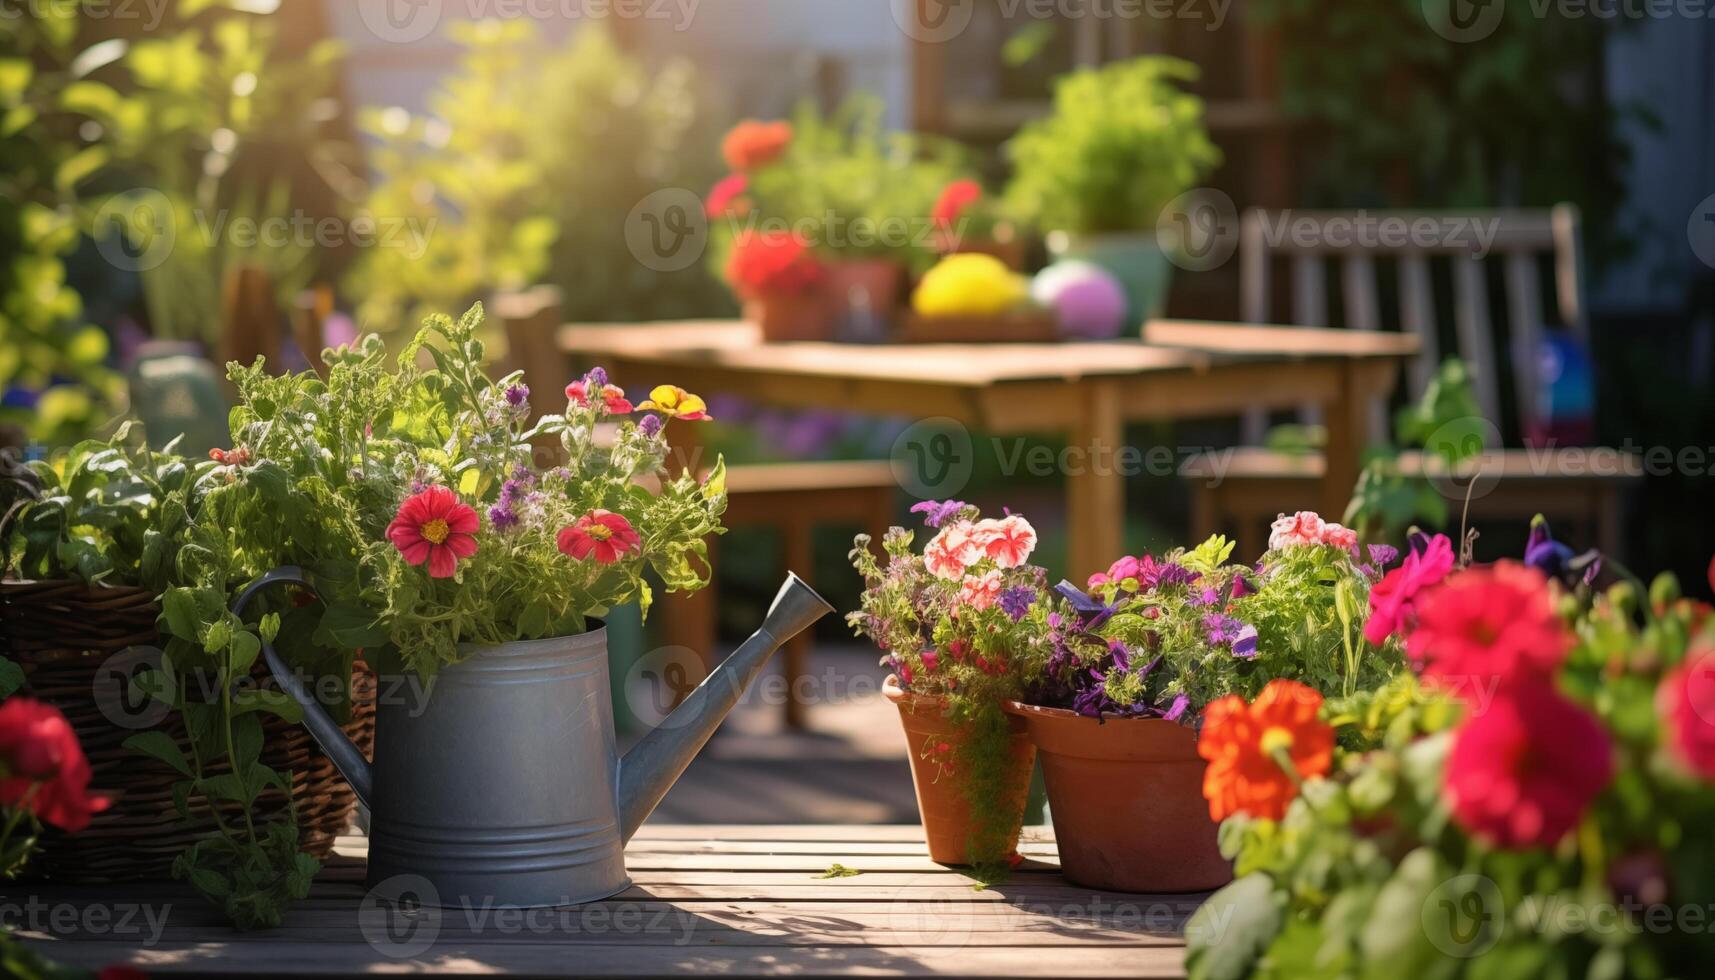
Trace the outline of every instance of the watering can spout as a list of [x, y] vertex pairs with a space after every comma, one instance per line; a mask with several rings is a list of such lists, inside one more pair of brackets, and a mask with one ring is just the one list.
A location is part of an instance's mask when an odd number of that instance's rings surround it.
[[789, 574], [773, 601], [761, 626], [715, 669], [665, 720], [634, 746], [622, 759], [618, 779], [618, 799], [622, 839], [629, 840], [679, 777], [778, 648], [834, 609], [796, 574]]

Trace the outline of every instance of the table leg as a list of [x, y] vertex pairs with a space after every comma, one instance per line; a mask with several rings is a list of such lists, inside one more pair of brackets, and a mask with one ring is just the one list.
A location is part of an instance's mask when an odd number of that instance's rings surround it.
[[1389, 390], [1397, 373], [1397, 366], [1348, 362], [1341, 368], [1339, 380], [1333, 399], [1327, 402], [1326, 418], [1325, 471], [1320, 494], [1320, 512], [1326, 520], [1340, 521], [1351, 498], [1361, 468], [1360, 463], [1370, 431], [1371, 405]]
[[1072, 467], [1066, 475], [1068, 503], [1068, 536], [1067, 575], [1074, 583], [1082, 583], [1089, 575], [1106, 569], [1124, 550], [1124, 479], [1116, 457], [1123, 444], [1124, 430], [1117, 389], [1111, 384], [1091, 384], [1086, 387], [1087, 392], [1082, 420], [1071, 432]]

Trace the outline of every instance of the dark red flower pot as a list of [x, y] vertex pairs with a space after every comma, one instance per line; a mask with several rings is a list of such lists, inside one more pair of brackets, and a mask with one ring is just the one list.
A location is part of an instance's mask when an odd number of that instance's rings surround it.
[[[968, 848], [973, 836], [973, 823], [969, 800], [956, 772], [944, 775], [937, 760], [927, 757], [926, 746], [939, 743], [956, 744], [961, 735], [959, 729], [946, 716], [943, 701], [903, 692], [890, 677], [882, 692], [898, 708], [907, 740], [915, 792], [930, 858], [942, 864], [963, 865], [971, 863]], [[1011, 820], [1008, 853], [1015, 852], [1037, 751], [1019, 723], [1011, 739], [1011, 761], [1007, 774], [1008, 793], [993, 805], [1005, 809]]]
[[1008, 712], [1023, 719], [1041, 760], [1062, 869], [1067, 879], [1082, 886], [1128, 892], [1196, 892], [1216, 889], [1232, 881], [1232, 865], [1219, 853], [1216, 822], [1212, 821], [1201, 789], [1205, 763], [1198, 755], [1196, 734], [1186, 726], [1158, 719], [1094, 719], [1066, 710], [1012, 703], [1007, 704]]

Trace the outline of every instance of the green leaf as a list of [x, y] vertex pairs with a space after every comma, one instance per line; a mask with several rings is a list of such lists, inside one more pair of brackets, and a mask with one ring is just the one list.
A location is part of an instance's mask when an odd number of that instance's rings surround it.
[[1186, 968], [1192, 980], [1239, 980], [1250, 975], [1259, 957], [1273, 942], [1282, 925], [1282, 917], [1272, 878], [1264, 873], [1253, 873], [1240, 878], [1215, 893], [1187, 922], [1185, 933], [1187, 942]]
[[125, 739], [122, 745], [127, 749], [163, 762], [185, 777], [192, 777], [193, 773], [189, 760], [176, 740], [165, 732], [156, 730], [137, 733]]
[[235, 716], [258, 711], [270, 713], [291, 723], [301, 723], [303, 716], [303, 709], [293, 698], [281, 691], [270, 689], [241, 691], [235, 694], [232, 701]]
[[240, 630], [232, 635], [228, 657], [229, 668], [233, 675], [239, 677], [247, 677], [261, 650], [260, 642], [256, 635], [246, 630]]
[[247, 771], [254, 767], [261, 751], [263, 740], [263, 732], [261, 722], [254, 713], [247, 713], [236, 716], [232, 721], [233, 747], [237, 770]]
[[179, 587], [168, 590], [162, 597], [163, 618], [170, 633], [190, 643], [199, 643], [199, 634], [200, 617], [194, 592], [191, 588]]
[[380, 645], [388, 640], [389, 634], [385, 625], [378, 621], [368, 609], [356, 605], [336, 604], [326, 608], [316, 632], [317, 643], [327, 647], [350, 650]]
[[22, 669], [18, 664], [9, 659], [0, 659], [0, 699], [10, 697], [24, 686], [26, 679]]

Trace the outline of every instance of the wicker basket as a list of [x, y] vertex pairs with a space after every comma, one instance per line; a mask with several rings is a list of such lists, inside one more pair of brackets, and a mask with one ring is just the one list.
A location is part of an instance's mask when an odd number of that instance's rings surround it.
[[[205, 801], [193, 799], [189, 823], [180, 817], [173, 804], [172, 787], [181, 777], [167, 765], [125, 749], [121, 743], [139, 729], [116, 724], [109, 719], [135, 713], [134, 707], [115, 715], [114, 699], [126, 696], [119, 679], [130, 672], [109, 659], [131, 648], [159, 648], [156, 624], [160, 609], [148, 592], [134, 588], [89, 587], [78, 581], [0, 581], [0, 637], [26, 674], [27, 694], [60, 708], [76, 731], [93, 769], [91, 788], [113, 798], [114, 803], [79, 834], [68, 835], [49, 829], [27, 871], [30, 877], [92, 883], [167, 877], [174, 858], [192, 843], [214, 832], [214, 823]], [[327, 857], [337, 836], [347, 830], [357, 799], [348, 785], [302, 727], [264, 713], [263, 764], [290, 774], [304, 849], [319, 858]], [[367, 755], [373, 747], [375, 678], [361, 662], [355, 672], [352, 718], [345, 730]], [[263, 819], [283, 811], [285, 797], [271, 788], [258, 798], [253, 812]], [[188, 750], [188, 740], [180, 719], [174, 714], [162, 726]]]

